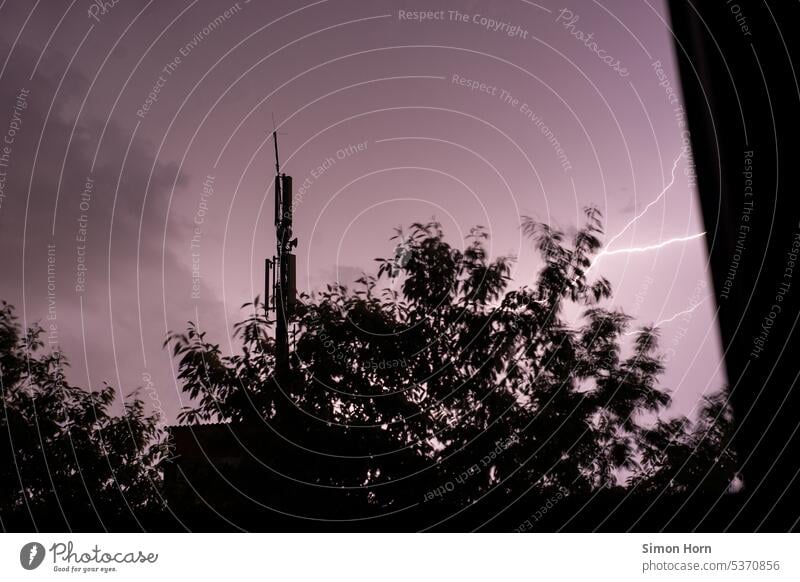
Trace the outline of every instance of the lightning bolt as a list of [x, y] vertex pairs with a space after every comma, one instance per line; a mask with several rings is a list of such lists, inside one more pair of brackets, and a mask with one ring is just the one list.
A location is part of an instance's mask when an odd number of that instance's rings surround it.
[[672, 166], [670, 182], [665, 186], [655, 199], [648, 204], [640, 213], [632, 218], [619, 233], [610, 239], [606, 245], [607, 247], [610, 246], [619, 238], [654, 205], [662, 199], [670, 188], [674, 185], [676, 177], [675, 175], [678, 164], [683, 155], [684, 155], [682, 150], [674, 161]]
[[595, 261], [602, 256], [607, 256], [621, 254], [641, 253], [662, 248], [675, 243], [685, 242], [702, 237], [707, 233], [703, 232], [686, 236], [673, 238], [654, 244], [646, 246], [624, 248], [611, 251], [604, 251], [600, 253], [595, 257]]
[[638, 247], [633, 247], [618, 249], [612, 251], [604, 250], [596, 255], [583, 275], [586, 276], [594, 268], [597, 263], [603, 256], [607, 256], [621, 254], [631, 254], [647, 252], [665, 247], [677, 243], [687, 242], [704, 236], [707, 232], [703, 232], [682, 237], [675, 237], [655, 244]]
[[681, 158], [685, 155], [682, 150], [675, 159], [672, 165], [670, 180], [653, 200], [640, 212], [636, 215], [614, 236], [610, 239], [603, 250], [595, 256], [590, 265], [586, 271], [586, 275], [592, 270], [601, 257], [609, 255], [637, 253], [658, 249], [673, 243], [684, 242], [703, 236], [705, 232], [684, 237], [673, 238], [656, 244], [642, 247], [635, 247], [612, 250], [606, 250], [617, 240], [633, 225], [648, 212], [649, 209], [663, 199], [666, 194], [674, 184], [676, 179], [676, 171]]
[[29, 566], [31, 565], [38, 552], [38, 547], [35, 545], [33, 545], [30, 550], [29, 555]]
[[[675, 314], [668, 318], [658, 321], [652, 326], [656, 328], [664, 324], [669, 323], [673, 321], [682, 315], [686, 315], [694, 311], [708, 299], [708, 297], [706, 297], [689, 308]], [[633, 335], [640, 332], [637, 329], [636, 331], [627, 332], [623, 335]]]

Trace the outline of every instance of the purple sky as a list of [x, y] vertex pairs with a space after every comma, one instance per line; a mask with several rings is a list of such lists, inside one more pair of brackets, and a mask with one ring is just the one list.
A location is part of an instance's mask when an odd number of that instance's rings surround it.
[[[123, 0], [104, 11], [88, 0], [32, 3], [10, 0], [0, 3], [0, 137], [10, 137], [7, 168], [0, 166], [0, 297], [14, 304], [26, 322], [41, 321], [72, 361], [71, 379], [82, 386], [107, 381], [126, 393], [151, 378], [169, 423], [182, 403], [168, 353], [160, 348], [167, 330], [182, 330], [187, 320], [198, 320], [213, 340], [227, 346], [241, 304], [262, 293], [263, 259], [274, 251], [272, 220], [272, 114], [279, 123], [283, 168], [294, 177], [299, 289], [312, 290], [329, 281], [351, 282], [362, 270], [373, 271], [375, 257], [392, 255], [392, 228], [437, 217], [456, 246], [473, 224], [485, 225], [490, 233], [492, 255], [517, 255], [513, 274], [516, 286], [533, 281], [538, 257], [518, 228], [523, 214], [569, 229], [580, 221], [583, 206], [597, 204], [606, 218], [608, 242], [655, 201], [607, 250], [650, 246], [701, 233], [703, 228], [686, 154], [678, 160], [674, 184], [664, 192], [683, 144], [678, 80], [664, 5], [659, 2], [466, 2], [321, 1], [317, 2], [151, 2]], [[662, 346], [668, 360], [662, 384], [674, 393], [676, 412], [689, 413], [701, 394], [725, 384], [704, 239], [696, 238], [644, 252], [608, 254], [595, 267], [615, 285], [614, 301], [644, 324], [663, 321]], [[405, 13], [421, 10], [442, 11], [426, 22], [410, 20]], [[88, 178], [92, 181], [90, 196], [81, 198]], [[48, 287], [48, 256], [55, 264]]]

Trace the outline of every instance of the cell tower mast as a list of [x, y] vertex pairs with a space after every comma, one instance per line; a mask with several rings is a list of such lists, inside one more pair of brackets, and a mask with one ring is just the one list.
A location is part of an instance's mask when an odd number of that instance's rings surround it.
[[297, 246], [297, 239], [292, 237], [292, 178], [281, 172], [278, 153], [277, 130], [273, 130], [276, 169], [275, 182], [275, 217], [274, 222], [276, 233], [276, 255], [265, 261], [265, 309], [268, 320], [271, 312], [275, 314], [275, 334], [276, 354], [275, 375], [278, 382], [284, 382], [288, 379], [289, 365], [289, 346], [288, 323], [294, 312], [296, 300], [296, 256], [290, 251]]

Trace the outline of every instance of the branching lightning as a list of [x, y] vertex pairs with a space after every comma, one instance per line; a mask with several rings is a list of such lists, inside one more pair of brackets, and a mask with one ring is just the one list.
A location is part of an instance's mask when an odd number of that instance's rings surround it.
[[651, 207], [661, 201], [669, 190], [674, 185], [676, 178], [676, 171], [679, 163], [684, 154], [682, 150], [673, 162], [670, 180], [656, 197], [640, 212], [635, 216], [614, 236], [609, 240], [604, 249], [597, 254], [592, 261], [586, 272], [587, 273], [592, 270], [601, 257], [610, 255], [640, 253], [662, 248], [671, 244], [682, 242], [686, 242], [704, 236], [705, 232], [686, 236], [673, 238], [651, 245], [625, 248], [613, 250], [606, 250], [618, 239], [633, 225], [648, 212]]
[[597, 255], [595, 260], [603, 256], [622, 254], [641, 253], [662, 248], [675, 243], [685, 242], [702, 237], [706, 234], [705, 231], [700, 233], [679, 237], [672, 238], [655, 244], [645, 246], [624, 248], [611, 251], [606, 251]]
[[[690, 314], [694, 311], [708, 299], [707, 297], [701, 300], [693, 305], [689, 308], [675, 314], [668, 318], [660, 320], [653, 325], [654, 328], [657, 328], [664, 324], [669, 323], [681, 316]], [[633, 335], [639, 333], [639, 329], [634, 331], [627, 332], [623, 335]]]
[[683, 152], [682, 150], [674, 161], [671, 172], [671, 178], [669, 182], [662, 190], [655, 199], [650, 202], [640, 213], [635, 216], [624, 226], [622, 230], [609, 240], [606, 246], [609, 247], [618, 239], [637, 221], [646, 214], [648, 210], [662, 199], [670, 188], [674, 185], [676, 177], [676, 170], [679, 162], [683, 156]]

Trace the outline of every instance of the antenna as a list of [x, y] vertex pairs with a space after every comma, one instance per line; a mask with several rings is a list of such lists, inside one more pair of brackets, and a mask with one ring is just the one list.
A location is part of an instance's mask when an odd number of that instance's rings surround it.
[[278, 150], [277, 131], [275, 121], [274, 113], [272, 114], [273, 128], [273, 137], [274, 143], [276, 175], [280, 175], [280, 168]]
[[276, 255], [270, 260], [265, 261], [265, 304], [267, 320], [271, 311], [275, 312], [275, 377], [279, 384], [288, 379], [290, 358], [289, 333], [288, 326], [294, 313], [296, 301], [296, 257], [291, 250], [297, 246], [297, 239], [292, 237], [293, 214], [292, 209], [292, 178], [280, 172], [277, 136], [278, 134], [273, 114], [273, 135], [275, 155], [275, 211]]

